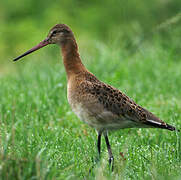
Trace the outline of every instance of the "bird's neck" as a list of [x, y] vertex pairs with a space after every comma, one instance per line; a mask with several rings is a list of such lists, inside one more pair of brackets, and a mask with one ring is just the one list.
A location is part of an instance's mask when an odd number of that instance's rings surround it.
[[62, 54], [63, 58], [63, 61], [68, 78], [70, 78], [70, 76], [75, 75], [82, 72], [86, 71], [86, 69], [84, 65], [82, 64], [78, 50], [78, 47], [76, 42], [74, 38], [70, 38], [72, 39], [69, 39], [64, 43], [61, 45]]

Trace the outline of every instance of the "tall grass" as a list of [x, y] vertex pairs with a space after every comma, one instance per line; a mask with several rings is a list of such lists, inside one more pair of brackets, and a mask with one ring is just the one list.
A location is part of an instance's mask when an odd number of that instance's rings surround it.
[[[48, 48], [36, 53], [28, 56], [23, 60], [13, 64], [6, 70], [6, 74], [1, 74], [0, 79], [0, 167], [0, 178], [3, 179], [160, 179], [181, 179], [181, 146], [180, 142], [181, 135], [170, 131], [155, 129], [126, 129], [110, 133], [110, 140], [115, 160], [115, 169], [113, 173], [109, 171], [108, 164], [108, 157], [105, 142], [102, 142], [102, 157], [100, 163], [96, 163], [97, 152], [96, 145], [97, 136], [95, 131], [80, 121], [72, 112], [67, 102], [66, 93], [66, 77], [62, 62], [60, 61], [58, 48], [54, 48], [55, 56], [44, 53], [50, 49]], [[128, 56], [124, 50], [120, 50], [114, 43], [110, 46], [100, 42], [93, 42], [94, 46], [91, 50], [83, 46], [84, 42], [81, 42], [80, 51], [84, 62], [89, 70], [95, 74], [101, 80], [118, 88], [135, 100], [139, 104], [145, 107], [154, 113], [166, 122], [181, 128], [180, 118], [181, 120], [181, 97], [180, 92], [181, 84], [180, 77], [181, 61], [175, 58], [175, 54], [169, 49], [165, 49], [157, 40], [153, 45], [145, 44], [132, 56]]]

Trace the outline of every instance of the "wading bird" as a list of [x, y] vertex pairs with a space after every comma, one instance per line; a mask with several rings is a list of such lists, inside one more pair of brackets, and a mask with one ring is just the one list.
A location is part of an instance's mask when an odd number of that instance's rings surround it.
[[83, 64], [80, 58], [77, 44], [72, 31], [67, 25], [63, 24], [56, 24], [50, 31], [46, 39], [41, 42], [36, 46], [31, 49], [13, 60], [16, 61], [21, 58], [47, 45], [52, 44], [58, 44], [61, 48], [63, 59], [68, 81], [67, 88], [67, 93], [68, 101], [71, 107], [74, 112], [79, 118], [90, 126], [96, 129], [98, 133], [98, 138], [97, 145], [99, 156], [101, 152], [101, 135], [103, 134], [105, 139], [108, 151], [109, 159], [109, 165], [113, 167], [113, 156], [108, 138], [108, 131], [126, 128], [159, 128], [166, 129], [172, 131], [176, 130], [174, 127], [164, 122], [147, 110], [138, 105], [131, 99], [119, 90], [98, 80], [93, 74], [89, 72]]

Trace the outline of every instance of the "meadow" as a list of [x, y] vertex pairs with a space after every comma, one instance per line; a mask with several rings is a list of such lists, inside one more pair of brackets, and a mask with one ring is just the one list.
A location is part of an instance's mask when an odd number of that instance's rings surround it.
[[1, 38], [0, 43], [0, 127], [0, 179], [33, 179], [51, 180], [56, 179], [95, 179], [99, 180], [116, 179], [132, 179], [177, 180], [181, 179], [181, 133], [168, 131], [160, 129], [126, 129], [108, 133], [115, 161], [114, 173], [110, 171], [108, 165], [108, 156], [105, 142], [102, 138], [102, 154], [100, 162], [97, 162], [97, 133], [77, 118], [68, 104], [66, 90], [66, 76], [59, 48], [53, 45], [44, 48], [32, 54], [17, 62], [11, 60], [21, 54], [44, 39], [51, 25], [57, 24], [59, 18], [70, 26], [74, 32], [78, 43], [82, 60], [86, 67], [101, 80], [121, 90], [139, 104], [152, 112], [166, 122], [181, 129], [181, 78], [180, 24], [181, 16], [179, 12], [179, 0], [167, 3], [159, 0], [152, 3], [123, 2], [125, 6], [119, 6], [111, 1], [105, 0], [105, 6], [101, 7], [101, 1], [96, 3], [77, 1], [62, 1], [61, 7], [57, 8], [58, 0], [53, 4], [47, 4], [51, 1], [32, 1], [29, 5], [17, 0], [13, 2], [2, 1], [0, 14], [2, 18], [0, 29]]
[[[107, 151], [103, 140], [102, 157], [100, 163], [95, 164], [95, 160], [97, 156], [96, 142], [97, 138], [96, 132], [80, 121], [72, 112], [67, 102], [66, 93], [66, 80], [65, 71], [59, 55], [59, 49], [54, 47], [56, 49], [55, 57], [48, 57], [45, 50], [52, 47], [47, 47], [36, 53], [28, 56], [21, 61], [12, 64], [13, 68], [4, 75], [1, 75], [0, 87], [1, 101], [0, 109], [1, 119], [1, 138], [0, 169], [1, 179], [95, 179], [180, 179], [181, 175], [180, 171], [181, 167], [181, 143], [180, 139], [181, 135], [176, 133], [158, 129], [126, 129], [110, 133], [110, 140], [115, 158], [115, 169], [113, 173], [109, 172]], [[145, 47], [144, 52], [140, 51], [133, 56], [127, 56], [120, 50], [115, 48], [111, 49], [106, 44], [98, 45], [93, 54], [82, 51], [82, 58], [90, 71], [97, 75], [98, 78], [118, 88], [131, 97], [138, 103], [153, 112], [163, 120], [180, 128], [181, 110], [181, 98], [179, 89], [181, 88], [180, 74], [181, 62], [175, 61], [172, 53], [162, 48], [156, 42], [153, 47]], [[53, 64], [50, 60], [46, 62], [46, 58], [52, 58]], [[123, 158], [120, 153], [125, 154]], [[91, 173], [88, 172], [92, 169]]]

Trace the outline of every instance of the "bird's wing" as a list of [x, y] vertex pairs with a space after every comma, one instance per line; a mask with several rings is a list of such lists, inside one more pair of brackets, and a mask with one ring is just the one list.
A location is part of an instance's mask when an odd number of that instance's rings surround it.
[[104, 111], [108, 118], [115, 118], [117, 121], [117, 117], [123, 117], [129, 121], [133, 121], [135, 123], [144, 125], [148, 127], [154, 127], [167, 129], [171, 130], [175, 130], [175, 128], [174, 127], [169, 125], [161, 120], [153, 114], [147, 110], [138, 105], [131, 99], [119, 90], [111, 86], [101, 82], [91, 83], [87, 82], [83, 82], [87, 84], [85, 85], [86, 84], [83, 85], [87, 87], [87, 92], [91, 97], [87, 102], [87, 106], [94, 106], [94, 108], [89, 108], [91, 112], [91, 109], [95, 111], [93, 112], [98, 114]]

